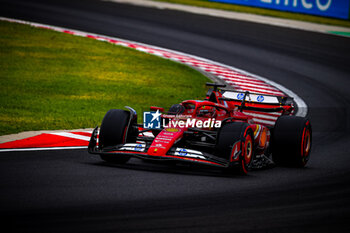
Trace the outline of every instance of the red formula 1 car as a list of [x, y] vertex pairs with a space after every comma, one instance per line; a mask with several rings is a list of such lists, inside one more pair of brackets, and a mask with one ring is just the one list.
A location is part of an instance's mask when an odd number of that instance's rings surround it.
[[[302, 117], [293, 116], [294, 107], [292, 98], [288, 97], [265, 95], [221, 89], [226, 85], [206, 83], [212, 87], [208, 92], [205, 100], [187, 100], [172, 106], [166, 115], [161, 116], [161, 126], [145, 128], [145, 125], [137, 124], [137, 112], [128, 106], [126, 110], [113, 109], [107, 112], [102, 122], [100, 130], [96, 127], [91, 137], [88, 149], [89, 153], [98, 154], [103, 160], [113, 163], [125, 163], [132, 157], [156, 161], [171, 161], [209, 165], [219, 167], [225, 170], [246, 174], [252, 168], [259, 168], [271, 163], [279, 165], [302, 167], [309, 161], [312, 139], [312, 133], [310, 121]], [[151, 110], [156, 111], [154, 118], [158, 117], [164, 109], [157, 107], [151, 107]]]

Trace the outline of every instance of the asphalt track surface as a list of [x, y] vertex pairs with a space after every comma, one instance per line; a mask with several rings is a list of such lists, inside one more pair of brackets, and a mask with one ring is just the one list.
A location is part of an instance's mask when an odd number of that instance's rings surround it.
[[349, 139], [350, 67], [350, 39], [341, 37], [244, 22], [190, 14], [175, 11], [161, 10], [89, 0], [81, 1], [0, 1], [0, 15], [128, 39], [177, 50], [207, 58], [243, 69], [268, 78], [289, 88], [303, 98], [308, 105], [314, 131], [312, 158], [305, 169], [275, 168], [251, 172], [248, 176], [237, 176], [229, 177], [216, 170], [182, 166], [175, 167], [166, 165], [147, 163], [134, 159], [124, 166], [108, 165], [84, 150], [64, 151], [15, 152], [0, 154], [0, 212], [3, 228], [9, 227], [7, 231], [30, 232], [349, 232], [350, 202]]

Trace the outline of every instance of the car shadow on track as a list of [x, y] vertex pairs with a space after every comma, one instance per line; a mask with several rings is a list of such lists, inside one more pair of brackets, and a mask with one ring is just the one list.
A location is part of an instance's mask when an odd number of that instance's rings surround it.
[[92, 165], [104, 167], [127, 169], [133, 170], [153, 172], [162, 173], [170, 173], [183, 175], [206, 176], [216, 177], [237, 178], [244, 179], [255, 177], [251, 174], [246, 175], [242, 175], [234, 173], [228, 173], [221, 169], [205, 166], [189, 164], [166, 163], [162, 163], [143, 161], [131, 160], [125, 164], [115, 164], [102, 161], [94, 163]]

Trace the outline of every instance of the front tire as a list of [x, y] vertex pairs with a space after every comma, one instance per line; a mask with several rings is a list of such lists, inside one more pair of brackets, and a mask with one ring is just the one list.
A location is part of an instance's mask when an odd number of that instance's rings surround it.
[[282, 116], [277, 119], [273, 132], [272, 137], [272, 154], [274, 162], [278, 165], [293, 167], [304, 167], [307, 163], [310, 157], [311, 148], [312, 144], [312, 130], [310, 121], [306, 118], [293, 116]]
[[[104, 117], [101, 125], [99, 137], [99, 146], [102, 150], [107, 147], [112, 147], [119, 144], [125, 143], [130, 136], [127, 131], [128, 131], [128, 126], [130, 117], [130, 113], [128, 111], [117, 109], [113, 109], [108, 111]], [[103, 154], [105, 155], [100, 155], [101, 159], [108, 162], [122, 164], [127, 162], [130, 158], [130, 156], [120, 155], [109, 155]]]
[[[223, 125], [218, 134], [216, 149], [219, 153], [219, 156], [229, 160], [230, 164], [226, 171], [230, 173], [247, 174], [251, 168], [254, 158], [254, 157], [253, 131], [249, 128], [249, 124], [241, 122], [235, 122]], [[230, 161], [235, 149], [234, 144], [238, 142], [241, 143], [241, 153], [237, 161]]]

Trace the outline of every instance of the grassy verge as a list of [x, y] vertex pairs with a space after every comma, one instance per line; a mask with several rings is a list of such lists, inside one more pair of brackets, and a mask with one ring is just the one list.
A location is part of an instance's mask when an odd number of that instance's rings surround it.
[[155, 0], [155, 1], [175, 3], [210, 8], [232, 11], [262, 15], [296, 20], [313, 22], [322, 24], [335, 25], [339, 26], [350, 27], [350, 20], [345, 20], [315, 16], [303, 14], [295, 13], [285, 12], [274, 10], [260, 8], [243, 6], [223, 3], [211, 2], [204, 0]]
[[168, 107], [185, 99], [198, 98], [202, 99], [206, 92], [205, 83], [208, 79], [198, 72], [186, 66], [130, 49], [91, 39], [78, 37], [44, 29], [40, 29], [24, 25], [0, 21], [0, 135], [32, 130], [91, 128], [99, 124], [107, 111], [112, 108], [122, 108], [126, 105], [133, 107], [141, 115], [143, 110], [149, 110], [149, 105]]

